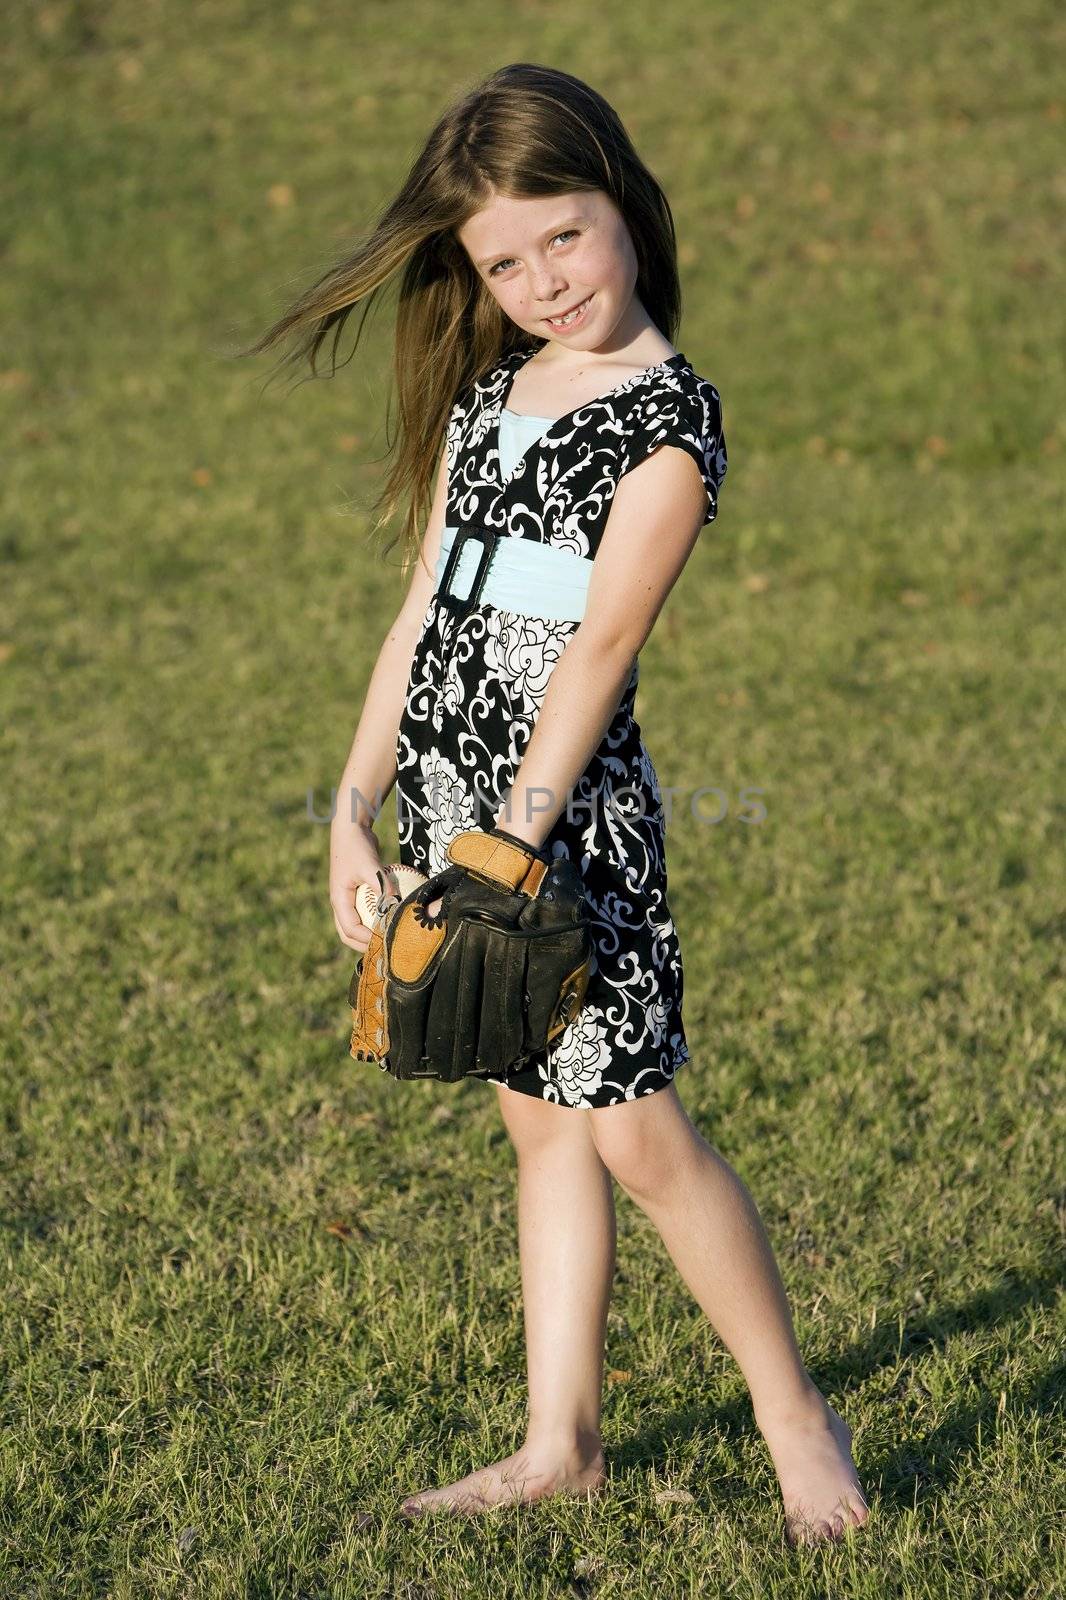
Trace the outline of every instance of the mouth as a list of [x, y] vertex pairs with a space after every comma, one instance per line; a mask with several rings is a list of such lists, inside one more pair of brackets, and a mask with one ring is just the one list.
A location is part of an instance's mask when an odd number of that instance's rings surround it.
[[586, 299], [566, 313], [562, 314], [559, 318], [547, 318], [543, 319], [548, 327], [555, 332], [564, 332], [582, 324], [586, 318], [588, 305], [593, 297], [591, 293]]

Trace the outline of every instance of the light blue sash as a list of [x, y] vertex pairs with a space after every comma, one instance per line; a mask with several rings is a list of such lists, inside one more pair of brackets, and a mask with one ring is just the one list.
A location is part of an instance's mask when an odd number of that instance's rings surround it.
[[[575, 553], [519, 536], [502, 536], [495, 545], [480, 599], [494, 607], [548, 620], [578, 622], [584, 617], [592, 561]], [[524, 453], [555, 420], [518, 414], [502, 409], [499, 428], [500, 473], [508, 478]], [[468, 598], [484, 547], [477, 539], [469, 539], [463, 546], [448, 591], [460, 599]], [[438, 589], [458, 530], [454, 526], [445, 525], [435, 575]]]

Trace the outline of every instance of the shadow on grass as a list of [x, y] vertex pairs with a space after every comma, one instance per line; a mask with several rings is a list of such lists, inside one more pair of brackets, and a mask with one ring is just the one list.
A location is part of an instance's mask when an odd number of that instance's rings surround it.
[[[901, 1332], [882, 1325], [869, 1340], [853, 1345], [836, 1360], [810, 1368], [816, 1384], [842, 1411], [848, 1395], [881, 1370], [931, 1349], [941, 1349], [951, 1336], [990, 1327], [1002, 1328], [1030, 1307], [1054, 1304], [1062, 1287], [1060, 1276], [1049, 1274], [1021, 1280], [1013, 1276], [959, 1304], [932, 1309], [920, 1320], [909, 1320]], [[914, 1433], [878, 1461], [863, 1456], [861, 1434], [856, 1435], [856, 1463], [867, 1491], [876, 1484], [883, 1504], [911, 1507], [925, 1499], [934, 1499], [958, 1476], [960, 1461], [975, 1451], [980, 1438], [993, 1435], [1001, 1407], [999, 1384], [978, 1402], [959, 1407], [928, 1433]], [[718, 1433], [735, 1443], [745, 1442], [756, 1428], [749, 1396], [715, 1407], [709, 1419], [707, 1406], [689, 1406], [648, 1427], [609, 1452], [609, 1469], [646, 1468], [662, 1461], [670, 1446], [706, 1432], [710, 1420]], [[1059, 1362], [1022, 1388], [1008, 1391], [1005, 1412], [1015, 1419], [1022, 1414], [1047, 1418], [1066, 1412], [1066, 1363]], [[714, 1496], [719, 1502], [740, 1499], [750, 1494], [750, 1484], [736, 1474], [714, 1478]]]

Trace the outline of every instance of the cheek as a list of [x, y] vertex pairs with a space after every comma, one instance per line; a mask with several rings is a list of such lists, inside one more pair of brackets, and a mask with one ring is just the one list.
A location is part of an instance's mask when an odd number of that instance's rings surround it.
[[624, 254], [612, 248], [610, 244], [600, 243], [583, 252], [580, 262], [575, 263], [574, 277], [595, 287], [614, 287], [623, 284], [627, 275], [627, 264]]
[[528, 297], [521, 283], [516, 279], [499, 285], [486, 283], [490, 293], [504, 312], [513, 315], [520, 312]]

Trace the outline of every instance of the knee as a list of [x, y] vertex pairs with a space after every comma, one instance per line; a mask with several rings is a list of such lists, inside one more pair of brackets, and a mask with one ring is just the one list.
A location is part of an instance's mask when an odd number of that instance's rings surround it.
[[639, 1204], [665, 1199], [684, 1176], [684, 1151], [675, 1139], [656, 1128], [623, 1125], [625, 1118], [616, 1119], [612, 1125], [609, 1116], [593, 1124], [592, 1135], [601, 1160], [625, 1192]]

